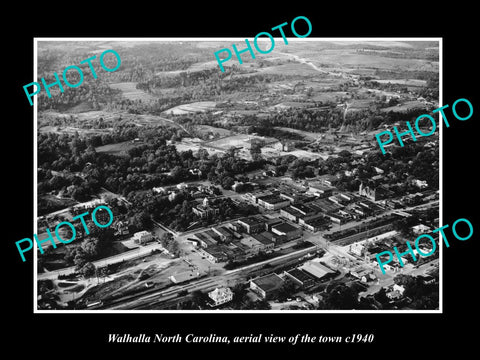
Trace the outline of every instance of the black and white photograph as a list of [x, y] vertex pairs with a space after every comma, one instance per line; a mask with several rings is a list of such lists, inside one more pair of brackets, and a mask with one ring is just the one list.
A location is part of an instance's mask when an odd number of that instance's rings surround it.
[[478, 71], [475, 41], [477, 19], [470, 5], [411, 3], [217, 3], [174, 4], [137, 2], [130, 4], [111, 3], [77, 4], [15, 6], [4, 21], [3, 148], [4, 240], [3, 295], [6, 352], [21, 356], [31, 348], [36, 359], [70, 356], [117, 359], [142, 356], [147, 358], [266, 357], [308, 358], [435, 357], [451, 349], [467, 355], [474, 350], [477, 332], [468, 328], [477, 311], [476, 282], [479, 228], [477, 204]]
[[[267, 38], [252, 45], [240, 39], [166, 39], [85, 40], [36, 39], [38, 79], [42, 78], [37, 100], [37, 227], [36, 266], [38, 310], [271, 311], [348, 311], [439, 310], [441, 270], [439, 254], [439, 214], [440, 122], [416, 119], [439, 108], [440, 39], [290, 39], [287, 46], [281, 38]], [[217, 50], [235, 55], [229, 61], [210, 59]], [[428, 239], [413, 244], [420, 234], [433, 234]], [[413, 251], [398, 257], [393, 250], [404, 253], [410, 244]], [[408, 134], [407, 120], [415, 130]]]

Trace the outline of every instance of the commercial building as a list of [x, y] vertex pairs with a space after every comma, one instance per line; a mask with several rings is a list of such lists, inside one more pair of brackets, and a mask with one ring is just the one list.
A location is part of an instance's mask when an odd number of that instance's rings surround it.
[[301, 266], [298, 268], [317, 278], [320, 279], [328, 275], [333, 273], [333, 271], [328, 268], [320, 263], [321, 262], [317, 261], [310, 260], [305, 263]]
[[211, 262], [214, 263], [223, 262], [228, 260], [229, 258], [226, 247], [222, 245], [214, 245], [203, 249], [199, 249], [199, 253], [203, 255], [207, 259]]
[[274, 240], [270, 237], [269, 237], [267, 232], [263, 232], [261, 233], [252, 235], [252, 237], [258, 241], [263, 244], [263, 251], [267, 253], [273, 251], [275, 244]]
[[273, 195], [271, 196], [260, 198], [258, 200], [258, 204], [268, 210], [277, 210], [285, 207], [289, 205], [290, 201], [281, 197], [277, 195]]
[[364, 186], [362, 182], [359, 187], [359, 194], [360, 196], [364, 196], [374, 201], [377, 201], [385, 199], [391, 196], [393, 193], [389, 190], [382, 186], [379, 186], [375, 188], [371, 188], [368, 186]]
[[298, 222], [299, 216], [302, 215], [299, 211], [295, 210], [292, 206], [289, 206], [280, 210], [280, 215], [289, 220], [293, 222]]
[[316, 182], [317, 183], [311, 183], [310, 182], [308, 191], [316, 196], [321, 197], [327, 197], [332, 195], [333, 191], [334, 190], [330, 187], [325, 186], [320, 183]]
[[296, 269], [285, 271], [284, 274], [287, 277], [295, 283], [303, 288], [307, 288], [314, 285], [314, 279], [305, 272], [297, 268]]
[[254, 216], [250, 217], [248, 217], [237, 220], [237, 223], [242, 227], [243, 227], [248, 234], [252, 234], [261, 232], [265, 230], [265, 222]]
[[272, 233], [273, 233], [285, 238], [285, 241], [288, 241], [296, 239], [301, 238], [303, 233], [302, 229], [287, 223], [281, 223], [283, 224], [276, 225], [272, 227]]
[[264, 244], [253, 237], [247, 236], [249, 237], [245, 237], [238, 241], [235, 241], [234, 244], [241, 249], [242, 249], [246, 256], [249, 257], [257, 255], [260, 251], [263, 251], [265, 247]]
[[227, 228], [224, 226], [218, 226], [220, 227], [215, 227], [211, 229], [219, 236], [222, 241], [227, 242], [232, 240], [234, 236], [232, 232]]
[[298, 220], [299, 225], [308, 230], [314, 232], [318, 231], [327, 226], [328, 222], [323, 214], [317, 214], [315, 215], [314, 215], [302, 218], [299, 218], [299, 222]]
[[285, 282], [281, 277], [274, 273], [269, 274], [250, 281], [250, 289], [260, 296], [263, 299], [268, 299], [276, 295]]
[[265, 217], [265, 221], [264, 219], [265, 225], [265, 230], [270, 231], [271, 231], [272, 227], [279, 224], [283, 223], [283, 221], [279, 218], [273, 218]]

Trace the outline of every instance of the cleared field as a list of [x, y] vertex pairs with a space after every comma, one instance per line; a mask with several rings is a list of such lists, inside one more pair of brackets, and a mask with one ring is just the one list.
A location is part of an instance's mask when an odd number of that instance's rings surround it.
[[180, 105], [170, 109], [164, 111], [165, 114], [180, 115], [199, 112], [205, 112], [209, 110], [214, 109], [216, 105], [216, 102], [210, 101], [201, 101], [203, 102], [198, 102], [187, 104]]
[[321, 59], [316, 60], [313, 56], [310, 61], [314, 64], [322, 67], [329, 66], [338, 67], [338, 71], [344, 71], [341, 69], [355, 67], [360, 69], [367, 68], [375, 68], [385, 70], [393, 70], [402, 69], [402, 71], [438, 71], [438, 62], [426, 60], [418, 59], [391, 58], [368, 54], [359, 54], [352, 51], [332, 50], [324, 50], [321, 54]]
[[121, 82], [123, 83], [118, 83], [108, 84], [113, 89], [122, 91], [122, 95], [126, 98], [133, 101], [138, 100], [146, 101], [157, 100], [153, 96], [143, 91], [136, 88], [136, 82]]
[[315, 76], [322, 75], [322, 73], [314, 69], [310, 64], [293, 62], [288, 64], [272, 66], [257, 69], [258, 72], [266, 74], [279, 74], [287, 76], [294, 76], [298, 77], [305, 76]]
[[425, 108], [425, 104], [423, 102], [414, 100], [415, 101], [408, 101], [398, 106], [394, 106], [381, 109], [380, 111], [383, 112], [387, 112], [391, 111], [396, 112], [404, 112], [412, 109]]
[[288, 132], [297, 134], [302, 136], [307, 140], [316, 140], [320, 138], [321, 138], [322, 134], [299, 130], [285, 127], [275, 127], [275, 129], [277, 129]]
[[142, 145], [142, 143], [132, 143], [131, 141], [127, 141], [125, 142], [105, 145], [95, 148], [96, 152], [103, 153], [105, 153], [118, 156], [123, 156], [127, 155], [127, 151], [140, 145]]
[[390, 83], [392, 84], [396, 84], [408, 86], [421, 87], [426, 86], [427, 82], [428, 81], [423, 80], [413, 79], [384, 79], [380, 80], [375, 80], [376, 82], [386, 84]]
[[215, 134], [219, 134], [221, 136], [228, 136], [233, 135], [231, 131], [226, 129], [215, 127], [207, 125], [196, 125], [195, 124], [194, 129], [196, 133], [205, 134], [211, 133]]
[[262, 140], [268, 142], [276, 142], [279, 140], [272, 138], [264, 137], [252, 135], [239, 134], [237, 135], [231, 136], [205, 143], [205, 145], [226, 150], [232, 147], [251, 148], [251, 141], [255, 139]]
[[174, 144], [178, 152], [182, 152], [191, 150], [194, 154], [200, 149], [202, 148], [206, 150], [207, 150], [210, 155], [217, 154], [222, 154], [225, 152], [221, 150], [202, 146], [203, 142], [201, 139], [195, 138], [183, 138], [182, 142], [177, 142]]
[[111, 130], [107, 129], [84, 129], [75, 127], [67, 126], [44, 126], [40, 128], [37, 130], [41, 133], [55, 133], [60, 134], [64, 133], [73, 134], [77, 132], [78, 132], [79, 135], [98, 135], [110, 133]]

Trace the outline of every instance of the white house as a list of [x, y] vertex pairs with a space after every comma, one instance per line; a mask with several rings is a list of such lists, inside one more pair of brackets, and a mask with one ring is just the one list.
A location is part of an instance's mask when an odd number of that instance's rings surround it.
[[153, 236], [150, 232], [146, 231], [142, 231], [138, 232], [133, 235], [134, 243], [143, 244], [147, 243], [153, 240]]
[[232, 300], [233, 298], [233, 293], [230, 288], [226, 287], [219, 287], [208, 293], [209, 298], [213, 300], [213, 306], [218, 306], [226, 303]]

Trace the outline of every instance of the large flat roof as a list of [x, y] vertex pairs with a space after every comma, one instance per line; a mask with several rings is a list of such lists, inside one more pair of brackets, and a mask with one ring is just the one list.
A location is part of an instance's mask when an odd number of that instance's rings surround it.
[[287, 223], [283, 223], [278, 225], [273, 226], [273, 230], [274, 229], [281, 232], [286, 233], [298, 230], [300, 228], [294, 227], [294, 226]]
[[266, 292], [269, 291], [275, 290], [279, 288], [283, 285], [284, 281], [283, 279], [276, 274], [272, 273], [253, 280], [250, 280], [257, 285], [259, 287]]

